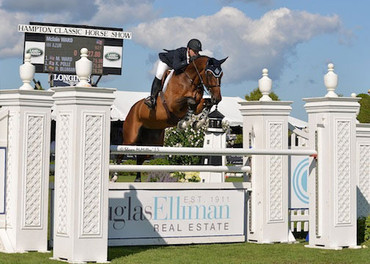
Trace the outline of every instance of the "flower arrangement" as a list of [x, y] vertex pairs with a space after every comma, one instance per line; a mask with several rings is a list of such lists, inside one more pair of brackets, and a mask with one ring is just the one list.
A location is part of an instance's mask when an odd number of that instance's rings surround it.
[[173, 177], [177, 177], [179, 183], [180, 182], [200, 182], [201, 180], [200, 175], [199, 177], [199, 172], [176, 172], [172, 174]]

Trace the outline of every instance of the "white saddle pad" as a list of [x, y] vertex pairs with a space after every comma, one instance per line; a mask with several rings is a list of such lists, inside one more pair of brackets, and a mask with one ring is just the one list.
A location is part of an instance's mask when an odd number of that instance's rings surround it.
[[170, 80], [171, 79], [174, 72], [173, 68], [171, 71], [170, 69], [170, 72], [166, 78], [165, 82], [163, 86], [163, 89], [161, 90], [165, 91]]

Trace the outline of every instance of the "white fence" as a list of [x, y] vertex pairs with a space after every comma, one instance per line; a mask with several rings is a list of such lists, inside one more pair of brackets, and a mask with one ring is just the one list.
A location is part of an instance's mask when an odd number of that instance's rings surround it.
[[[50, 123], [50, 113], [53, 105], [56, 118], [55, 199], [54, 208], [54, 241], [53, 258], [73, 262], [84, 262], [88, 261], [105, 262], [107, 257], [109, 214], [109, 151], [110, 108], [114, 99], [114, 89], [81, 87], [59, 87], [49, 91], [20, 90], [0, 91], [0, 106], [9, 113], [1, 122], [7, 122], [7, 131], [0, 130], [1, 144], [5, 139], [7, 148], [4, 163], [6, 167], [5, 213], [0, 215], [0, 248], [7, 252], [47, 251], [48, 200]], [[223, 168], [228, 170], [251, 171], [251, 195], [242, 209], [246, 220], [243, 237], [250, 242], [266, 243], [290, 241], [288, 225], [288, 155], [315, 155], [317, 149], [317, 158], [309, 157], [308, 193], [310, 197], [309, 210], [310, 247], [337, 249], [356, 246], [357, 195], [362, 195], [365, 211], [369, 209], [369, 127], [359, 127], [360, 135], [356, 140], [356, 114], [359, 107], [358, 98], [348, 97], [337, 97], [335, 93], [336, 78], [331, 64], [325, 80], [329, 93], [324, 97], [305, 98], [305, 108], [308, 114], [308, 131], [307, 150], [288, 149], [288, 119], [292, 102], [268, 101], [269, 89], [264, 89], [262, 101], [240, 103], [240, 110], [243, 117], [243, 150], [219, 150], [218, 155], [251, 155], [251, 167]], [[117, 205], [117, 215], [126, 214], [128, 220], [145, 220], [151, 216], [162, 221], [176, 218], [171, 206], [176, 197], [168, 200], [169, 214], [165, 213], [161, 204], [154, 204], [162, 198], [163, 207], [167, 197], [153, 197], [154, 201], [145, 208], [139, 206], [123, 212], [124, 206]], [[138, 154], [163, 152], [168, 153], [169, 149], [123, 146], [124, 151], [134, 151]], [[208, 207], [204, 204], [200, 207], [192, 206], [178, 207], [178, 214], [187, 208], [199, 213], [199, 208], [210, 208], [210, 216], [218, 216], [214, 211], [217, 206], [212, 203]], [[212, 154], [215, 150], [175, 150], [179, 154]], [[136, 184], [128, 184], [126, 191], [133, 197], [142, 197]], [[272, 85], [265, 70], [259, 86]], [[227, 219], [229, 210], [236, 211], [230, 206], [222, 207], [221, 216]], [[220, 189], [216, 186], [207, 200], [212, 202]], [[162, 230], [169, 231], [167, 223], [162, 223]], [[185, 195], [177, 199], [190, 201]], [[224, 232], [230, 227], [224, 223]], [[241, 198], [246, 198], [243, 188]], [[157, 216], [153, 212], [153, 208], [157, 209]], [[194, 230], [194, 226], [188, 225], [189, 229]], [[191, 244], [191, 235], [187, 240]], [[120, 199], [126, 197], [119, 194]]]
[[291, 232], [303, 232], [301, 231], [308, 232], [309, 230], [309, 210], [307, 209], [291, 209], [289, 210], [290, 228]]

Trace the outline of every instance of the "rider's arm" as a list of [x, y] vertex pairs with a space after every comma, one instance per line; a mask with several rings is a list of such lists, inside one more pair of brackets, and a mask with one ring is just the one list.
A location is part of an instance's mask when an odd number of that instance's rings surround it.
[[186, 48], [180, 48], [174, 51], [173, 64], [173, 69], [176, 71], [180, 70], [187, 66], [188, 64], [186, 53]]

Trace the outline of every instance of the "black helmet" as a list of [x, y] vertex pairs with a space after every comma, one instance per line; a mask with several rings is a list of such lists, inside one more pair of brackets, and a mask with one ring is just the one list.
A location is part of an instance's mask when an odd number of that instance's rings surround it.
[[188, 42], [187, 47], [189, 48], [196, 52], [202, 51], [202, 46], [201, 42], [197, 39], [192, 39]]

